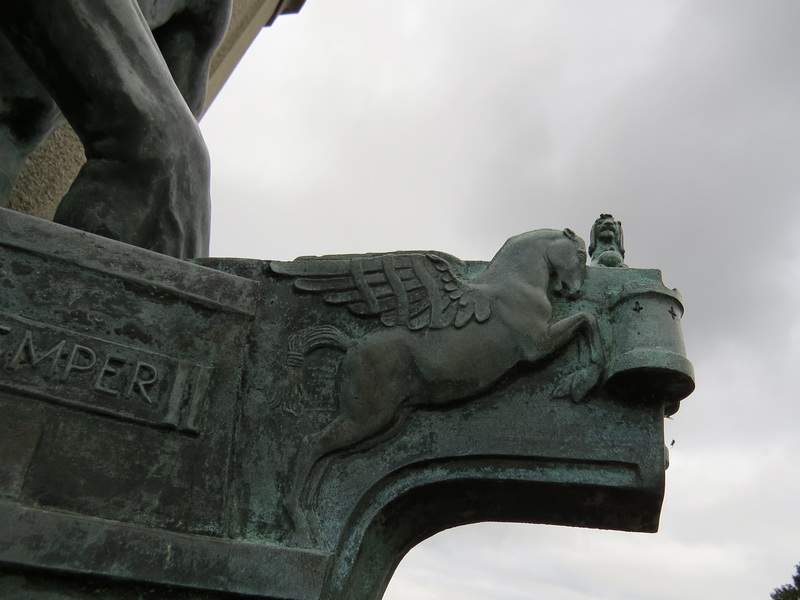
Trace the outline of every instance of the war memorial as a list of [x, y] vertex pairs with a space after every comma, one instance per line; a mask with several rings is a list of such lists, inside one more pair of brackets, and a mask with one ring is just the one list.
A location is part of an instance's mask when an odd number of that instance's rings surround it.
[[194, 119], [202, 110], [208, 64], [229, 20], [216, 3], [196, 2], [190, 14], [157, 12], [152, 2], [10, 2], [1, 9], [4, 105], [1, 154], [8, 203], [26, 158], [55, 125], [66, 119], [81, 140], [87, 159], [55, 211], [55, 221], [0, 208], [0, 597], [14, 600], [157, 599], [367, 600], [380, 598], [397, 564], [412, 546], [446, 528], [482, 521], [508, 521], [649, 532], [658, 530], [668, 459], [662, 423], [694, 389], [693, 370], [685, 355], [680, 324], [684, 308], [678, 291], [664, 287], [659, 270], [626, 267], [622, 224], [609, 214], [561, 229], [536, 229], [511, 237], [490, 261], [465, 261], [439, 250], [305, 257], [287, 261], [208, 257], [208, 158]]

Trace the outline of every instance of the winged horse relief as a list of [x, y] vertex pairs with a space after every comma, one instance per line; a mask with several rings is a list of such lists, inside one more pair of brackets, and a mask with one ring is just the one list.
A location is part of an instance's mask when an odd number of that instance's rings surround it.
[[581, 401], [600, 380], [605, 364], [604, 348], [595, 316], [583, 311], [554, 322], [548, 292], [569, 297], [577, 296], [585, 279], [587, 256], [585, 242], [570, 230], [543, 229], [517, 235], [506, 242], [482, 273], [469, 280], [448, 258], [432, 253], [395, 253], [354, 256], [304, 257], [291, 262], [271, 262], [274, 273], [296, 277], [294, 288], [321, 295], [328, 304], [344, 305], [355, 315], [379, 318], [385, 326], [353, 341], [331, 326], [312, 327], [294, 338], [292, 353], [294, 365], [301, 364], [303, 356], [321, 347], [335, 347], [345, 352], [337, 376], [338, 413], [324, 429], [304, 437], [296, 460], [292, 486], [285, 503], [294, 523], [296, 540], [308, 539], [311, 534], [307, 511], [327, 460], [341, 451], [364, 451], [395, 435], [413, 406], [440, 405], [468, 399], [488, 390], [519, 363], [536, 363], [576, 339], [584, 339], [589, 348], [588, 365], [582, 366], [557, 385], [554, 396]]

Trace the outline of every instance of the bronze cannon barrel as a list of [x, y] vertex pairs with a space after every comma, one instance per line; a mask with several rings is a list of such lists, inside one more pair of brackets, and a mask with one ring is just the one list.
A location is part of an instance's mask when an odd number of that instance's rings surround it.
[[613, 344], [606, 373], [606, 387], [625, 398], [664, 402], [666, 416], [677, 411], [680, 401], [691, 393], [695, 388], [693, 368], [686, 355], [681, 328], [681, 320], [684, 311], [679, 291], [666, 288], [660, 281], [628, 282], [610, 308], [610, 316]]

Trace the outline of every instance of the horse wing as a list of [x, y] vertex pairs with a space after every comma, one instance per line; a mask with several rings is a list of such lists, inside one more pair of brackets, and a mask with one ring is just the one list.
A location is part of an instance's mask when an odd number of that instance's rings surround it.
[[[485, 322], [491, 315], [491, 304], [488, 296], [468, 280], [455, 271], [449, 262], [436, 255], [430, 254], [426, 256], [439, 274], [438, 278], [441, 283], [440, 294], [443, 298], [444, 308], [436, 325], [431, 324], [432, 328], [440, 328], [450, 326], [461, 328], [473, 319], [479, 323]], [[431, 312], [433, 316], [433, 307]]]
[[302, 257], [290, 262], [272, 261], [270, 267], [274, 273], [296, 277], [293, 285], [296, 289], [321, 295], [325, 302], [334, 305], [345, 305], [354, 316], [379, 317], [385, 326], [404, 326], [412, 330], [428, 328], [437, 329], [450, 326], [461, 327], [474, 318], [478, 322], [484, 322], [491, 314], [488, 298], [464, 278], [458, 260], [442, 253], [397, 252], [382, 254], [326, 256], [320, 257]]

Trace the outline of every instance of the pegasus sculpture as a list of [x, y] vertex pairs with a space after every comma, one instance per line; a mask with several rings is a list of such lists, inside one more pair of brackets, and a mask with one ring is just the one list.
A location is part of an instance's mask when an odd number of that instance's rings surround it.
[[302, 334], [294, 353], [302, 356], [322, 347], [337, 347], [345, 353], [338, 372], [338, 414], [325, 428], [304, 438], [296, 460], [293, 485], [286, 504], [297, 530], [307, 530], [306, 508], [324, 460], [342, 451], [363, 451], [396, 434], [413, 406], [442, 405], [471, 398], [493, 387], [503, 376], [520, 363], [536, 363], [580, 336], [589, 344], [589, 363], [560, 383], [554, 395], [581, 401], [599, 381], [606, 361], [596, 318], [584, 311], [554, 322], [549, 293], [577, 296], [586, 277], [586, 244], [570, 230], [537, 230], [509, 238], [484, 271], [468, 280], [451, 260], [435, 253], [394, 253], [359, 256], [308, 257], [289, 262], [271, 262], [271, 269], [277, 274], [293, 276], [295, 289], [322, 295], [326, 303], [344, 305], [356, 316], [379, 318], [385, 327], [352, 341], [331, 326], [314, 327]]

